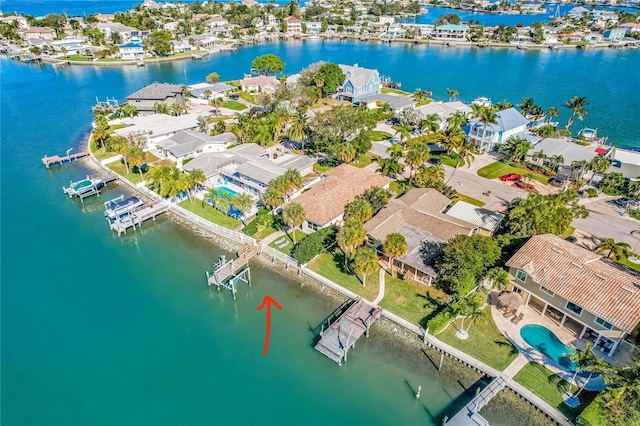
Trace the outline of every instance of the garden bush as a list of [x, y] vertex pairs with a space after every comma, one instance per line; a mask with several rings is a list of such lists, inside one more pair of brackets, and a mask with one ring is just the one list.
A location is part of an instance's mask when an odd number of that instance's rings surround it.
[[306, 236], [293, 247], [290, 255], [302, 264], [306, 264], [316, 256], [321, 253], [328, 252], [329, 247], [333, 244], [337, 230], [334, 227], [324, 228]]
[[449, 310], [444, 310], [438, 314], [434, 317], [428, 321], [426, 325], [430, 334], [436, 335], [444, 331], [447, 327], [454, 319]]
[[590, 198], [597, 197], [598, 193], [598, 191], [594, 188], [587, 188], [585, 192], [587, 196], [587, 198]]

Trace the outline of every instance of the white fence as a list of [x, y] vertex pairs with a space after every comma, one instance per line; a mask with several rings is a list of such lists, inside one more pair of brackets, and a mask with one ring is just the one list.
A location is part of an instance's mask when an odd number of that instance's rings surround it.
[[211, 222], [177, 205], [171, 205], [170, 211], [199, 226], [220, 236], [241, 244], [251, 243], [252, 244], [256, 244], [256, 240], [244, 234], [226, 228]]
[[264, 254], [273, 258], [275, 258], [286, 265], [297, 267], [300, 267], [299, 263], [296, 259], [281, 252], [267, 245], [261, 245], [261, 255]]

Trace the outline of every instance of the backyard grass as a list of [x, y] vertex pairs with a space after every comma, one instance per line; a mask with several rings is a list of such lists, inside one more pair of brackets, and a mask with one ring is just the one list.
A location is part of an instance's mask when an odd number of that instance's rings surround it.
[[441, 162], [441, 163], [451, 167], [455, 168], [459, 158], [457, 154], [458, 153], [453, 152], [450, 154], [445, 154], [435, 155], [432, 157], [439, 158]]
[[246, 101], [253, 104], [257, 104], [258, 103], [257, 101], [250, 93], [246, 92], [240, 92], [240, 97]]
[[497, 161], [486, 166], [478, 170], [477, 174], [482, 177], [489, 179], [494, 179], [506, 174], [515, 173], [520, 174], [524, 177], [527, 174], [531, 174], [535, 180], [545, 185], [546, 185], [550, 177], [525, 169], [511, 166], [501, 161]]
[[630, 261], [627, 257], [623, 256], [616, 261], [621, 264], [626, 266], [629, 268], [640, 272], [640, 264], [637, 264]]
[[79, 61], [87, 62], [92, 61], [93, 58], [85, 56], [75, 54], [73, 55], [63, 55], [56, 58], [56, 59], [60, 60]]
[[318, 163], [315, 163], [313, 166], [314, 171], [317, 173], [324, 173], [332, 169], [333, 167], [329, 165], [322, 165]]
[[391, 277], [389, 274], [385, 274], [385, 294], [380, 304], [381, 307], [407, 320], [416, 325], [424, 327], [427, 320], [437, 313], [449, 296], [433, 287], [429, 287], [417, 283], [405, 281], [400, 279]]
[[[135, 173], [131, 172], [131, 166], [127, 174], [125, 163], [121, 160], [119, 161], [115, 161], [106, 165], [110, 169], [132, 182], [136, 184], [142, 182], [142, 180], [139, 173]], [[117, 155], [117, 154], [110, 153], [110, 156]], [[142, 175], [145, 176], [145, 174]]]
[[486, 203], [482, 201], [466, 195], [464, 194], [458, 193], [456, 197], [458, 201], [464, 201], [468, 203], [479, 207], [483, 207]]
[[364, 287], [359, 279], [353, 274], [349, 272], [344, 272], [344, 256], [340, 249], [331, 253], [324, 253], [319, 255], [309, 266], [310, 269], [348, 289], [370, 301], [372, 301], [377, 297], [379, 289], [379, 272], [368, 275]]
[[[287, 234], [282, 237], [288, 240], [288, 244], [284, 247], [281, 248], [274, 244], [282, 238], [278, 238], [269, 244], [269, 246], [289, 256], [294, 245], [293, 239], [290, 234]], [[306, 234], [297, 228], [295, 231], [296, 238], [296, 242], [300, 241]]]
[[572, 409], [563, 403], [563, 394], [567, 390], [573, 393], [579, 389], [575, 386], [570, 384], [556, 375], [550, 370], [543, 365], [535, 362], [531, 362], [526, 365], [515, 375], [514, 380], [522, 385], [568, 417], [572, 418], [580, 414], [595, 397], [598, 392], [593, 392], [583, 391], [579, 396], [581, 403], [576, 409]]
[[243, 104], [237, 101], [231, 100], [230, 100], [223, 103], [222, 106], [226, 108], [238, 111], [241, 111], [247, 108], [246, 105]]
[[357, 162], [350, 163], [353, 165], [359, 168], [363, 168], [367, 166], [372, 163], [374, 156], [372, 153], [368, 152], [367, 153], [360, 155]]
[[121, 123], [117, 123], [119, 124], [114, 124], [109, 126], [107, 130], [107, 134], [110, 134], [119, 129], [121, 129], [125, 127], [125, 124]]
[[389, 88], [385, 87], [384, 87], [380, 89], [382, 93], [390, 93], [408, 96], [412, 96], [412, 93], [396, 89]]
[[[482, 318], [477, 321], [470, 327], [468, 340], [461, 340], [455, 336], [456, 330], [460, 326], [461, 320], [456, 320], [443, 332], [437, 335], [437, 338], [455, 347], [500, 371], [504, 370], [518, 355], [518, 351], [499, 331], [495, 325], [492, 317], [490, 308], [486, 308], [483, 312]], [[465, 321], [464, 328], [468, 328], [468, 321]]]
[[180, 206], [193, 213], [209, 221], [229, 229], [234, 229], [241, 224], [241, 221], [225, 214], [200, 200], [196, 200], [192, 203], [188, 200], [179, 203]]
[[390, 139], [393, 135], [387, 132], [376, 130], [375, 130], [371, 132], [370, 137], [371, 141], [382, 141]]

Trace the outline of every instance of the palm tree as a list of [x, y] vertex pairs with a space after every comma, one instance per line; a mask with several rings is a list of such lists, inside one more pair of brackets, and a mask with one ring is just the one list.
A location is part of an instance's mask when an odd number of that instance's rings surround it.
[[189, 190], [190, 192], [193, 188], [197, 188], [200, 185], [204, 183], [206, 181], [206, 177], [204, 173], [201, 169], [192, 169], [188, 174], [190, 182], [190, 185]]
[[461, 128], [467, 122], [467, 118], [465, 114], [461, 111], [456, 111], [456, 112], [448, 117], [447, 120], [448, 127], [456, 127]]
[[513, 105], [512, 103], [505, 100], [505, 101], [496, 102], [495, 107], [498, 111], [502, 111], [513, 107]]
[[215, 188], [211, 188], [208, 193], [207, 196], [211, 201], [214, 207], [219, 210], [226, 214], [230, 211], [230, 198], [229, 194], [225, 191], [216, 190]]
[[363, 223], [367, 221], [372, 217], [373, 213], [371, 204], [367, 200], [363, 198], [357, 198], [357, 199], [346, 205], [344, 217], [345, 222], [349, 222], [354, 221], [358, 222]]
[[388, 147], [386, 151], [389, 153], [391, 158], [396, 159], [396, 160], [401, 157], [404, 156], [404, 149], [402, 145], [400, 144], [392, 144], [392, 145]]
[[213, 107], [215, 112], [218, 114], [219, 114], [219, 107], [222, 106], [223, 102], [221, 98], [217, 97], [214, 97], [209, 100], [209, 105]]
[[407, 253], [408, 248], [406, 240], [404, 236], [399, 233], [392, 233], [388, 234], [383, 245], [383, 249], [385, 253], [389, 256], [389, 267], [391, 270], [392, 274], [395, 278], [395, 271], [392, 266], [392, 262], [394, 258], [399, 258], [403, 256]]
[[523, 98], [522, 103], [517, 105], [521, 110], [521, 114], [526, 117], [528, 115], [530, 115], [532, 110], [534, 106], [534, 102], [533, 98]]
[[396, 132], [394, 136], [400, 135], [400, 142], [401, 144], [404, 140], [409, 138], [411, 131], [415, 128], [409, 124], [401, 124], [397, 126], [396, 127]]
[[627, 402], [631, 403], [640, 400], [640, 361], [636, 360], [632, 365], [619, 367], [613, 376], [609, 388], [614, 400], [618, 402]]
[[203, 93], [204, 97], [205, 95], [205, 99], [209, 100], [212, 94], [212, 91], [208, 89], [204, 90]]
[[429, 133], [437, 132], [440, 128], [440, 120], [438, 114], [428, 114], [422, 122], [421, 122], [420, 126], [422, 130], [426, 130]]
[[296, 203], [290, 203], [283, 208], [282, 213], [282, 218], [285, 223], [293, 230], [293, 241], [296, 245], [296, 237], [295, 228], [301, 225], [304, 223], [305, 217], [305, 213], [304, 209], [300, 204]]
[[424, 162], [428, 160], [428, 155], [425, 151], [418, 149], [409, 149], [405, 159], [405, 163], [411, 168], [410, 179], [411, 181], [413, 178], [414, 170], [424, 163]]
[[397, 160], [397, 159], [392, 157], [388, 159], [383, 159], [378, 162], [379, 166], [376, 171], [380, 173], [393, 179], [403, 170], [403, 166]]
[[575, 180], [577, 181], [583, 176], [586, 166], [587, 168], [588, 162], [585, 160], [576, 160], [571, 163], [571, 167], [572, 173], [576, 173], [573, 175]]
[[547, 156], [548, 155], [544, 154], [543, 150], [538, 151], [534, 152], [531, 158], [538, 164], [540, 164], [540, 160], [542, 160], [542, 164], [547, 158]]
[[198, 115], [197, 120], [199, 127], [199, 131], [203, 132], [204, 133], [208, 133], [208, 128], [210, 124], [214, 121], [214, 117], [209, 115], [205, 115], [203, 116], [199, 116]]
[[466, 135], [463, 130], [459, 127], [455, 126], [450, 126], [445, 129], [437, 133], [437, 138], [439, 146], [440, 145], [450, 154], [455, 151], [464, 144], [466, 139]]
[[630, 244], [623, 242], [617, 242], [612, 238], [604, 238], [596, 247], [596, 252], [599, 254], [608, 251], [607, 258], [609, 259], [613, 255], [613, 260], [618, 260], [622, 258], [630, 256]]
[[300, 189], [303, 185], [303, 181], [299, 171], [295, 169], [288, 169], [283, 176], [282, 179], [284, 183], [285, 191], [284, 195], [288, 196]]
[[443, 168], [441, 164], [430, 166], [424, 165], [419, 167], [415, 176], [414, 177], [414, 185], [421, 188], [430, 187], [435, 189], [441, 191], [444, 186], [444, 181], [445, 173]]
[[458, 158], [454, 170], [451, 175], [447, 181], [448, 183], [454, 175], [457, 170], [460, 166], [465, 165], [470, 166], [474, 159], [474, 148], [468, 143], [464, 143], [457, 148], [457, 152]]
[[273, 211], [284, 202], [283, 197], [277, 190], [274, 186], [270, 184], [269, 188], [267, 190], [263, 195], [261, 199], [263, 205], [269, 208]]
[[[461, 329], [465, 331], [463, 332], [468, 335], [468, 332], [471, 326], [478, 321], [485, 322], [485, 318], [483, 314], [483, 310], [480, 307], [473, 303], [465, 302], [464, 316], [461, 323]], [[464, 330], [464, 322], [466, 318], [468, 321], [468, 326], [466, 330]]]
[[554, 170], [558, 169], [559, 165], [563, 164], [565, 160], [563, 156], [561, 155], [553, 155], [549, 158], [549, 162], [553, 164], [553, 168]]
[[484, 144], [485, 135], [488, 124], [497, 124], [498, 115], [495, 108], [481, 106], [474, 114], [475, 117], [477, 117], [480, 123], [483, 123], [483, 130], [481, 138], [482, 144]]
[[339, 246], [345, 255], [345, 271], [347, 266], [347, 259], [352, 257], [356, 249], [362, 245], [366, 238], [366, 231], [361, 223], [353, 221], [347, 223], [340, 229], [336, 235], [336, 241]]
[[171, 114], [175, 116], [179, 116], [183, 114], [186, 110], [185, 107], [178, 103], [174, 103], [169, 106], [169, 110]]
[[231, 203], [236, 209], [242, 213], [242, 221], [245, 225], [244, 219], [246, 219], [246, 215], [248, 211], [252, 208], [254, 204], [254, 200], [252, 196], [247, 193], [241, 192], [231, 197]]
[[357, 153], [356, 149], [350, 142], [344, 142], [337, 145], [335, 149], [336, 156], [341, 162], [346, 163], [353, 161]]
[[419, 88], [414, 91], [413, 98], [419, 103], [427, 100], [431, 97], [431, 93], [428, 91]]
[[311, 131], [308, 118], [305, 114], [298, 113], [294, 115], [294, 116], [290, 127], [288, 131], [288, 135], [289, 139], [294, 141], [298, 141], [302, 143], [302, 149], [304, 149], [304, 145], [305, 141], [310, 137]]
[[589, 163], [588, 167], [593, 173], [589, 181], [589, 185], [591, 185], [594, 178], [597, 173], [601, 174], [607, 171], [611, 165], [610, 160], [605, 157], [599, 155], [591, 159]]
[[[611, 371], [612, 367], [604, 361], [597, 357], [594, 353], [591, 343], [588, 343], [583, 351], [572, 354], [569, 356], [571, 360], [577, 364], [577, 368], [576, 375], [578, 371], [580, 371], [589, 373], [588, 377], [578, 391], [572, 398], [576, 399], [594, 374], [605, 374]], [[576, 376], [574, 373], [574, 383]]]
[[459, 93], [457, 92], [459, 91], [452, 89], [448, 88], [446, 89], [448, 96], [449, 94], [449, 102], [456, 101], [458, 100]]
[[367, 275], [372, 274], [378, 271], [379, 267], [377, 256], [375, 252], [372, 248], [366, 247], [362, 247], [357, 250], [353, 260], [353, 264], [354, 270], [358, 273], [362, 275], [362, 282], [363, 288], [365, 285]]
[[131, 146], [126, 152], [125, 156], [130, 164], [137, 167], [142, 182], [144, 179], [142, 173], [142, 166], [146, 161], [146, 156], [142, 148], [135, 146]]
[[551, 123], [552, 118], [558, 117], [559, 116], [559, 112], [557, 108], [552, 106], [553, 107], [549, 107], [546, 113], [546, 115], [548, 118], [548, 123]]
[[588, 113], [586, 106], [590, 104], [585, 97], [574, 96], [570, 101], [566, 102], [565, 106], [573, 111], [567, 123], [566, 128], [567, 130], [571, 126], [573, 122], [576, 114], [580, 120], [584, 120], [584, 115]]

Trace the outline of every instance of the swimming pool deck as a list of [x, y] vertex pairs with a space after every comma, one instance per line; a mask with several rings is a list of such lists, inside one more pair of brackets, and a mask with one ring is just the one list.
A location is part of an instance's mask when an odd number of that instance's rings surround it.
[[[492, 316], [497, 327], [500, 332], [511, 341], [520, 353], [516, 359], [504, 370], [503, 374], [512, 379], [524, 366], [530, 362], [536, 362], [542, 364], [563, 379], [571, 383], [574, 383], [573, 379], [574, 373], [568, 371], [540, 352], [532, 347], [523, 340], [520, 334], [521, 328], [526, 325], [541, 325], [551, 330], [563, 343], [575, 347], [576, 336], [569, 329], [560, 327], [546, 316], [542, 316], [529, 307], [521, 306], [518, 310], [519, 313], [525, 313], [523, 318], [517, 325], [511, 321], [512, 317], [506, 318], [503, 315], [503, 311], [492, 304], [491, 307]], [[603, 389], [604, 385], [602, 377], [595, 377], [590, 380], [585, 389], [590, 390], [599, 390]], [[576, 381], [579, 386], [584, 386], [584, 378], [578, 376]], [[497, 300], [497, 297], [492, 297], [492, 300]]]

